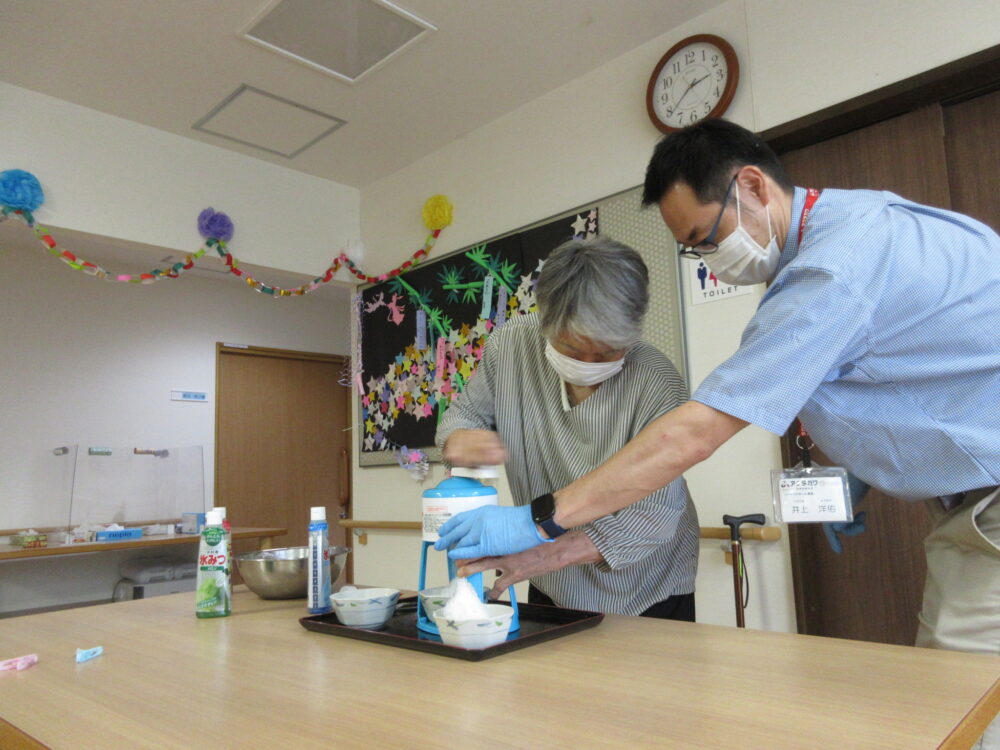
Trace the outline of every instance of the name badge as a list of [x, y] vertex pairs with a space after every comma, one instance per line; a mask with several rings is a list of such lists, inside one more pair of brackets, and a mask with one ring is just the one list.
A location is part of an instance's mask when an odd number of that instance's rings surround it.
[[846, 470], [841, 467], [812, 466], [807, 468], [800, 465], [793, 468], [771, 471], [772, 493], [776, 521], [787, 523], [826, 522], [842, 522], [854, 520], [850, 498]]

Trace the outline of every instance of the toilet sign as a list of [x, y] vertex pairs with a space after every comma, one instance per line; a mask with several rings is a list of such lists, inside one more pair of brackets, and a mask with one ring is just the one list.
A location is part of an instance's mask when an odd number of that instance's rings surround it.
[[691, 303], [696, 305], [751, 293], [753, 290], [753, 286], [740, 286], [724, 283], [715, 276], [703, 261], [699, 260], [683, 258], [681, 262], [684, 267], [681, 271], [687, 275], [690, 294]]

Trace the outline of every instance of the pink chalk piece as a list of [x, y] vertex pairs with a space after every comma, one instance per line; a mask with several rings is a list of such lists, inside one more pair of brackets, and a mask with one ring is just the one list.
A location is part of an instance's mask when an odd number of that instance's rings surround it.
[[122, 282], [127, 282], [131, 280], [131, 275], [124, 275], [120, 274], [116, 276], [116, 280]]
[[30, 667], [37, 663], [39, 659], [37, 654], [30, 654], [10, 659], [0, 662], [0, 671], [21, 671]]
[[360, 372], [355, 374], [355, 384], [358, 390], [359, 394], [364, 394], [364, 387], [362, 381]]

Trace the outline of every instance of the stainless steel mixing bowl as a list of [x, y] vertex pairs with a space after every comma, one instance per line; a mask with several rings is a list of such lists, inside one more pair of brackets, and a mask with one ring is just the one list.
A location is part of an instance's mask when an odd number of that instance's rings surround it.
[[[307, 594], [308, 566], [308, 547], [289, 547], [263, 550], [237, 556], [236, 561], [238, 570], [247, 586], [262, 599], [280, 599], [305, 598]], [[336, 547], [330, 546], [329, 551], [331, 574], [331, 581], [335, 582], [340, 574], [349, 549], [344, 547]]]

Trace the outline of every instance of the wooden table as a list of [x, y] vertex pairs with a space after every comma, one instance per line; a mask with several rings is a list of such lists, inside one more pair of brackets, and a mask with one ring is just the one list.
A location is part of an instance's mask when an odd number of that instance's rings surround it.
[[[0, 621], [0, 659], [37, 652], [41, 662], [25, 671], [0, 673], [0, 748], [272, 748], [291, 747], [386, 748], [769, 748], [967, 748], [1000, 707], [1000, 658], [705, 625], [612, 616], [593, 629], [476, 663], [305, 631], [297, 621], [305, 612], [305, 601], [264, 601], [245, 590], [235, 593], [232, 617], [200, 621], [193, 616], [193, 595], [181, 594]], [[76, 647], [105, 647], [104, 655], [82, 665], [73, 662]]]
[[[197, 543], [200, 537], [196, 534], [176, 534], [171, 536], [163, 535], [146, 536], [136, 539], [81, 544], [59, 545], [36, 548], [25, 548], [9, 545], [0, 545], [0, 560], [18, 560], [45, 556], [102, 552], [125, 549], [165, 546]], [[249, 539], [260, 539], [260, 548], [265, 549], [273, 546], [274, 537], [286, 535], [288, 529], [276, 528], [232, 527], [232, 540]]]

